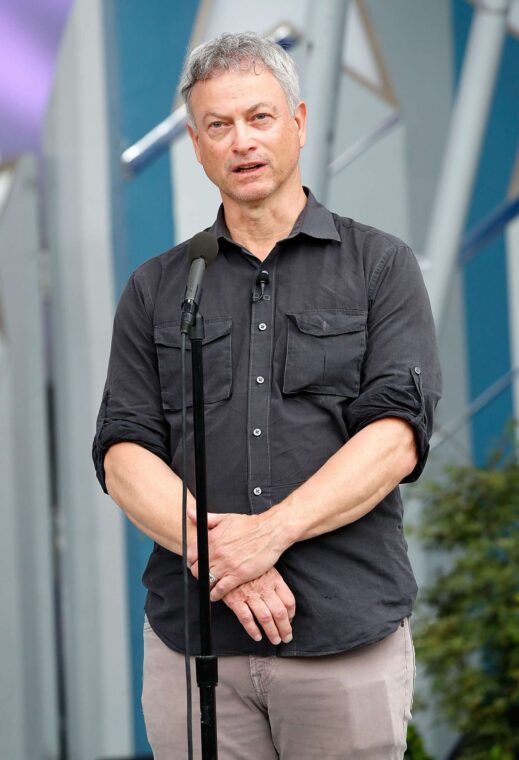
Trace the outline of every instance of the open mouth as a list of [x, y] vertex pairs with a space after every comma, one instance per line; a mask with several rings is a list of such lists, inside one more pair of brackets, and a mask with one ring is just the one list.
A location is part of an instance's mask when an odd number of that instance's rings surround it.
[[235, 173], [239, 173], [243, 174], [252, 173], [257, 170], [263, 168], [266, 164], [258, 163], [252, 163], [250, 164], [242, 165], [234, 168], [233, 171]]

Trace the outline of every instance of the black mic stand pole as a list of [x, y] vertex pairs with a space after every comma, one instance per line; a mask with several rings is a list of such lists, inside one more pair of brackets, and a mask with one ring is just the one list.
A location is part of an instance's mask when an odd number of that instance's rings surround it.
[[200, 692], [202, 760], [217, 760], [217, 739], [215, 689], [217, 682], [217, 658], [212, 653], [211, 630], [211, 611], [209, 573], [206, 468], [203, 375], [202, 342], [204, 335], [204, 324], [202, 315], [197, 310], [195, 323], [189, 328], [189, 337], [191, 341], [192, 355], [193, 408], [195, 465], [198, 557], [201, 654], [196, 657], [196, 670], [197, 682]]

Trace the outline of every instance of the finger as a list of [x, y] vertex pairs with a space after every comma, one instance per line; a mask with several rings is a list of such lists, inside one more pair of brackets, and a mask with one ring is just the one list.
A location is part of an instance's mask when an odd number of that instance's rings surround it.
[[248, 605], [242, 600], [236, 600], [232, 599], [232, 592], [225, 600], [226, 604], [230, 607], [246, 631], [251, 637], [254, 640], [258, 642], [262, 640], [261, 632], [256, 623], [253, 615]]
[[241, 579], [234, 575], [229, 574], [218, 581], [212, 588], [210, 596], [212, 602], [218, 601], [222, 599], [230, 592], [236, 588], [244, 582], [244, 579]]
[[193, 546], [188, 546], [186, 554], [186, 558], [188, 566], [192, 565], [198, 561], [198, 554], [197, 545], [191, 545]]
[[198, 575], [199, 571], [198, 566], [198, 561], [196, 561], [190, 566], [190, 570], [193, 576], [194, 576], [197, 580], [199, 576]]
[[248, 604], [257, 621], [265, 633], [270, 642], [275, 645], [279, 645], [281, 642], [281, 637], [271, 612], [265, 601], [259, 597], [248, 599]]
[[283, 579], [281, 577], [275, 586], [275, 590], [287, 610], [289, 620], [292, 621], [295, 616], [296, 608], [296, 601], [292, 592]]
[[263, 593], [263, 600], [269, 609], [271, 616], [280, 638], [285, 643], [289, 643], [293, 639], [292, 629], [287, 608], [275, 591]]
[[187, 514], [190, 520], [196, 525], [197, 519], [196, 507], [190, 504], [187, 508]]

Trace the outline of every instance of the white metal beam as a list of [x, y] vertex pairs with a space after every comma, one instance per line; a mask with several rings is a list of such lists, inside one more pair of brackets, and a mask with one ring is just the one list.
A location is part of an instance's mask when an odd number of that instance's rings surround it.
[[491, 102], [505, 38], [510, 0], [483, 0], [477, 3], [465, 54], [461, 76], [455, 102], [425, 248], [425, 257], [432, 264], [426, 273], [426, 278], [434, 316], [438, 325], [440, 324], [453, 271], [456, 265], [458, 251], [473, 187]]
[[312, 190], [319, 201], [325, 203], [329, 179], [329, 167], [334, 139], [334, 129], [336, 121], [337, 96], [342, 68], [342, 52], [344, 43], [345, 23], [348, 4], [345, 0], [328, 0], [324, 2], [314, 0], [310, 5], [306, 39], [306, 60], [302, 79], [303, 85], [303, 95], [308, 105], [309, 117], [309, 131], [306, 145], [302, 154], [302, 172], [303, 180]]

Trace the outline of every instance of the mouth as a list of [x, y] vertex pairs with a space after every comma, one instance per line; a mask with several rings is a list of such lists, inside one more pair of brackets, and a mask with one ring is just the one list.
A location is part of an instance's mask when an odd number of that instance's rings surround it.
[[255, 162], [251, 162], [246, 164], [242, 164], [233, 168], [232, 171], [233, 173], [242, 174], [251, 174], [260, 170], [266, 166], [266, 164], [262, 163]]

